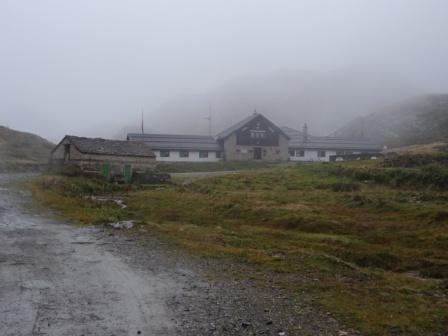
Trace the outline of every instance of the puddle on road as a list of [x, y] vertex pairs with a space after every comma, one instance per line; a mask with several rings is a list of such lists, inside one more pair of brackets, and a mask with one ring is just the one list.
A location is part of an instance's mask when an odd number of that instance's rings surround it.
[[20, 287], [24, 289], [29, 289], [31, 290], [36, 289], [41, 290], [45, 289], [49, 289], [53, 288], [53, 286], [50, 282], [43, 280], [30, 280], [26, 281], [22, 281], [24, 282], [20, 283]]

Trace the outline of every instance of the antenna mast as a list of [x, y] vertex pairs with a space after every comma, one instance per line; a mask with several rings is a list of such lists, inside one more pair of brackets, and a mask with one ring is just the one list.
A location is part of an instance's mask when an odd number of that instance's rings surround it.
[[208, 120], [209, 124], [209, 136], [212, 136], [212, 107], [210, 103], [209, 106], [209, 113], [208, 117], [204, 118], [204, 119]]
[[142, 107], [141, 112], [141, 131], [143, 135], [144, 133], [144, 110]]

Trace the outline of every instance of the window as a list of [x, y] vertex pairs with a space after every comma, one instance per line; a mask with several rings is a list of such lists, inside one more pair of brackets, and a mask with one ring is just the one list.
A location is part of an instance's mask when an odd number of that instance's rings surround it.
[[181, 150], [180, 152], [179, 150], [179, 157], [184, 158], [188, 158], [189, 156], [189, 152], [185, 150]]
[[160, 150], [160, 157], [169, 157], [170, 155], [170, 151], [168, 150]]
[[217, 151], [215, 155], [216, 155], [216, 158], [222, 158], [222, 152], [221, 151]]
[[262, 139], [266, 137], [266, 133], [265, 131], [255, 130], [251, 130], [250, 133], [251, 138], [258, 139]]
[[318, 157], [325, 157], [326, 156], [326, 152], [324, 151], [318, 151], [317, 154]]
[[305, 155], [305, 151], [303, 150], [298, 150], [300, 151], [296, 151], [296, 156], [300, 157], [304, 157]]
[[288, 152], [290, 157], [291, 157], [295, 155], [295, 151], [293, 150], [289, 150]]
[[209, 152], [207, 151], [199, 151], [199, 158], [208, 158], [209, 154]]

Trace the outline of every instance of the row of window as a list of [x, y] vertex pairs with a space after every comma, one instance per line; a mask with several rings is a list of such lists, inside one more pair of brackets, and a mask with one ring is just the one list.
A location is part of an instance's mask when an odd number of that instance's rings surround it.
[[[190, 152], [186, 150], [180, 150], [179, 153], [179, 157], [183, 158], [187, 158], [190, 156]], [[170, 150], [160, 150], [160, 157], [170, 157], [171, 155], [171, 154]], [[209, 156], [209, 151], [199, 151], [199, 158], [208, 158]], [[221, 152], [215, 152], [217, 158], [220, 158], [221, 156]]]
[[255, 130], [251, 130], [250, 133], [251, 138], [258, 139], [262, 139], [266, 138], [266, 132], [264, 131]]
[[[239, 154], [245, 154], [249, 153], [251, 154], [255, 151], [252, 149], [242, 149], [238, 148], [234, 151]], [[263, 155], [265, 156], [267, 154], [267, 150], [263, 148], [262, 151]], [[276, 154], [280, 154], [281, 152], [281, 150], [280, 149], [276, 149], [275, 152]]]
[[[305, 157], [305, 151], [303, 150], [290, 150], [289, 153], [290, 156], [293, 157]], [[324, 151], [317, 151], [317, 157], [326, 157], [326, 152]]]
[[[292, 157], [305, 157], [305, 151], [303, 150], [290, 150], [288, 154]], [[179, 157], [183, 158], [187, 158], [190, 156], [190, 152], [186, 150], [180, 150], [179, 153]], [[170, 157], [171, 153], [170, 150], [160, 150], [160, 157]], [[199, 158], [208, 158], [209, 156], [209, 151], [199, 151]], [[317, 157], [326, 157], [326, 152], [324, 151], [317, 151]], [[221, 152], [217, 151], [216, 154], [216, 158], [221, 158]], [[265, 148], [263, 151], [263, 155], [266, 155], [266, 151]], [[240, 154], [240, 149], [237, 149], [236, 152]], [[275, 152], [280, 153], [280, 149]], [[249, 150], [250, 153], [252, 153], [252, 150]]]

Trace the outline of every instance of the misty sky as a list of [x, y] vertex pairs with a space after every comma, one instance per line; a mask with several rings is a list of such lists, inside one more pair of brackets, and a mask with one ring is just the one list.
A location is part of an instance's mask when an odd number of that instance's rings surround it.
[[[345, 69], [360, 68], [379, 69], [392, 73], [423, 92], [448, 92], [448, 1], [412, 0], [308, 0], [252, 0], [159, 0], [71, 0], [0, 0], [0, 123], [13, 128], [33, 132], [54, 141], [66, 134], [113, 136], [120, 128], [138, 126], [141, 107], [145, 108], [145, 124], [153, 131], [167, 132], [172, 119], [176, 119], [172, 132], [187, 132], [186, 126], [207, 133], [207, 122], [197, 116], [207, 114], [208, 105], [198, 106], [194, 116], [184, 112], [181, 105], [167, 112], [163, 107], [181, 97], [204, 96], [229, 82], [244, 78], [278, 72], [305, 71], [323, 74]], [[282, 111], [265, 111], [273, 118]], [[216, 111], [220, 111], [219, 102], [214, 102]]]

